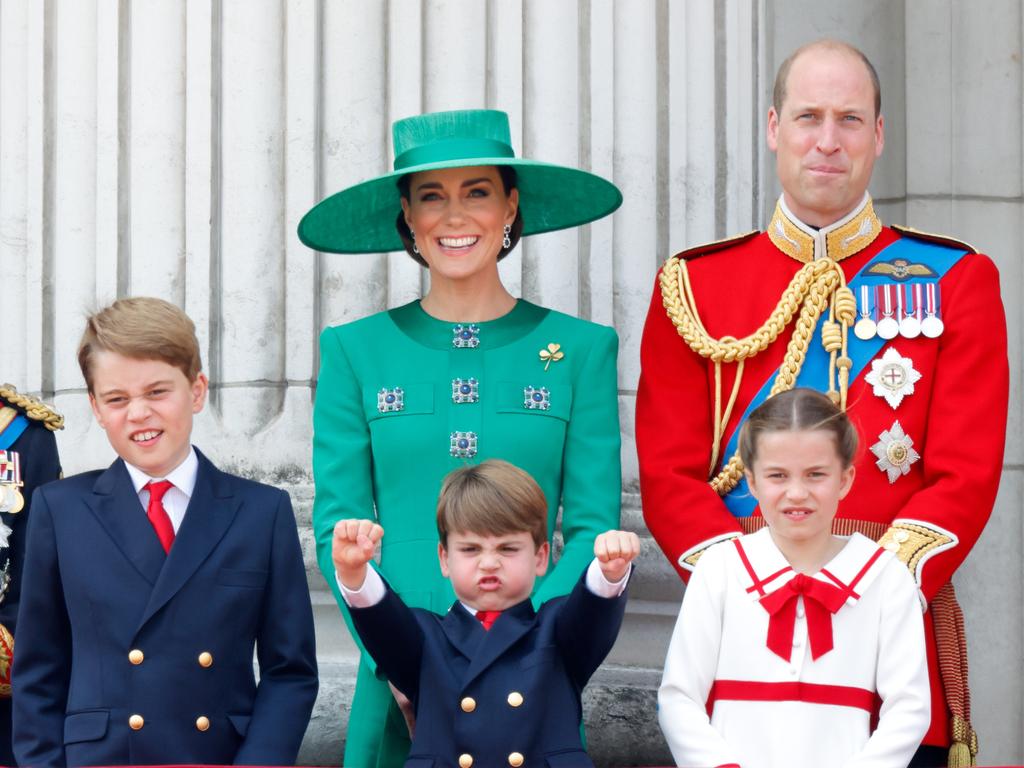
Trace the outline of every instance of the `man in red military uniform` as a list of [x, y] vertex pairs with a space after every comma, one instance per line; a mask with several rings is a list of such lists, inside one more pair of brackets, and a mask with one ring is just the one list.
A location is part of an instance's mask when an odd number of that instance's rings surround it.
[[33, 494], [37, 486], [60, 478], [61, 470], [54, 432], [63, 428], [64, 418], [50, 406], [19, 392], [8, 383], [0, 386], [0, 765], [15, 765], [12, 742], [11, 664], [20, 600], [23, 568], [26, 552], [27, 531]]
[[856, 481], [836, 520], [835, 533], [863, 532], [897, 553], [914, 575], [925, 605], [933, 722], [913, 765], [928, 766], [949, 764], [972, 765], [977, 742], [970, 726], [962, 623], [949, 580], [981, 533], [994, 503], [1002, 465], [1008, 392], [1005, 322], [996, 268], [987, 257], [956, 241], [881, 225], [866, 189], [885, 140], [877, 74], [862, 52], [837, 41], [818, 41], [796, 51], [780, 68], [768, 120], [768, 147], [775, 152], [782, 194], [767, 230], [692, 249], [668, 260], [660, 271], [643, 335], [636, 426], [643, 510], [649, 529], [684, 579], [706, 547], [764, 524], [745, 486], [734, 440], [745, 415], [768, 396], [797, 385], [826, 390], [846, 407], [862, 438]]

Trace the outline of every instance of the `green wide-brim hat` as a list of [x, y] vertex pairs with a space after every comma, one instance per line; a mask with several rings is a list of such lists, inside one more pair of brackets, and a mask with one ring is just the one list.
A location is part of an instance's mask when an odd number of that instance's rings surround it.
[[373, 253], [404, 250], [395, 224], [401, 209], [398, 179], [410, 173], [447, 168], [478, 166], [510, 166], [516, 171], [524, 236], [577, 226], [603, 217], [620, 207], [623, 196], [614, 184], [598, 176], [582, 170], [514, 157], [507, 114], [497, 110], [465, 110], [431, 113], [400, 120], [392, 125], [395, 154], [394, 172], [359, 183], [330, 196], [313, 207], [299, 222], [298, 235], [304, 244], [318, 251], [341, 253]]

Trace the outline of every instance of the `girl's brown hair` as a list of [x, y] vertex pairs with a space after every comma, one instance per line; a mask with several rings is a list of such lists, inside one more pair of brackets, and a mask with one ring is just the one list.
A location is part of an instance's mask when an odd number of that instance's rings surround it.
[[853, 465], [858, 445], [858, 433], [848, 417], [828, 396], [810, 388], [795, 388], [775, 395], [756, 408], [741, 428], [739, 439], [739, 455], [745, 467], [751, 471], [756, 460], [758, 439], [761, 434], [784, 431], [814, 431], [821, 430], [831, 433], [835, 439], [836, 447], [843, 469]]

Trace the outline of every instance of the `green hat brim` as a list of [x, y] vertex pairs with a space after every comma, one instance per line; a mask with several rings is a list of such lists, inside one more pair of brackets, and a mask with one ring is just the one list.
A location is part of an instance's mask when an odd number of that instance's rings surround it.
[[525, 159], [504, 157], [489, 157], [434, 162], [405, 168], [352, 186], [330, 196], [309, 210], [299, 223], [298, 232], [300, 241], [316, 251], [338, 253], [376, 253], [405, 250], [395, 225], [401, 206], [397, 182], [400, 177], [417, 172], [457, 167], [510, 166], [516, 170], [524, 236], [563, 229], [591, 222], [616, 210], [622, 204], [622, 195], [615, 185], [601, 177], [582, 170]]

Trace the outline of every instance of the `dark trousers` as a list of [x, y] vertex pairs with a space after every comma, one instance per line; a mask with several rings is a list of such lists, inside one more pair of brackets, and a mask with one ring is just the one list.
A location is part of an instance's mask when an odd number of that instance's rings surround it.
[[908, 768], [945, 768], [948, 764], [948, 748], [923, 745], [917, 750]]
[[12, 713], [11, 700], [8, 696], [7, 698], [0, 698], [0, 766], [11, 766], [15, 765], [12, 749]]

